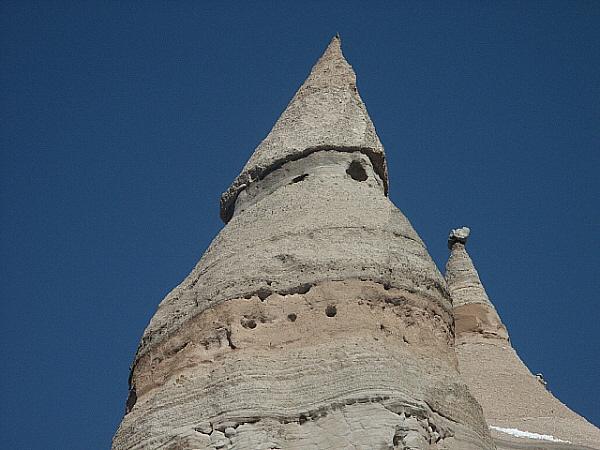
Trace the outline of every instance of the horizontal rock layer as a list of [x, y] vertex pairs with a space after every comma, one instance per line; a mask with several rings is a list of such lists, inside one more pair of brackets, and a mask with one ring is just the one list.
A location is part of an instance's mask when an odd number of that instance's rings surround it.
[[257, 294], [264, 297], [270, 293], [300, 292], [317, 283], [327, 280], [361, 279], [373, 281], [420, 295], [449, 312], [451, 307], [444, 280], [429, 255], [425, 246], [406, 218], [384, 194], [381, 180], [373, 169], [370, 159], [360, 152], [343, 152], [331, 150], [314, 153], [302, 159], [288, 163], [240, 196], [238, 212], [216, 238], [189, 276], [163, 300], [143, 336], [136, 360], [197, 314], [225, 300]]
[[150, 448], [211, 448], [218, 441], [226, 448], [280, 448], [284, 449], [325, 448], [452, 448], [459, 449], [492, 448], [480, 409], [458, 377], [452, 343], [451, 317], [446, 310], [416, 295], [368, 281], [347, 280], [317, 284], [304, 293], [232, 299], [204, 311], [138, 361], [131, 378], [138, 400], [125, 417], [113, 443], [115, 449]]

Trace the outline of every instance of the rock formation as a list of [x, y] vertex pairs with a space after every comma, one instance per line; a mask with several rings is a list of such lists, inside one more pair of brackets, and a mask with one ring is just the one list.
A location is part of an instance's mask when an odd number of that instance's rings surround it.
[[429, 449], [600, 449], [600, 431], [561, 403], [547, 389], [542, 376], [530, 373], [511, 346], [507, 331], [488, 297], [465, 247], [470, 229], [453, 230], [447, 243], [451, 251], [444, 280], [409, 222], [387, 197], [388, 181], [384, 150], [356, 88], [355, 73], [343, 57], [337, 35], [264, 141], [257, 148], [244, 168], [221, 198], [221, 216], [226, 224], [189, 276], [163, 300], [144, 333], [131, 369], [127, 412], [113, 440], [113, 449]]
[[454, 306], [456, 338], [456, 353], [458, 357], [460, 371], [467, 383], [470, 391], [483, 407], [484, 415], [492, 430], [492, 434], [499, 450], [520, 449], [600, 449], [600, 430], [569, 409], [549, 392], [541, 375], [532, 375], [510, 344], [507, 331], [494, 307], [489, 299], [465, 247], [469, 232], [469, 228], [462, 228], [451, 232], [448, 242], [451, 254], [446, 267], [446, 279]]
[[356, 88], [355, 73], [342, 55], [339, 38], [335, 37], [274, 127], [221, 199], [221, 216], [226, 224], [189, 276], [163, 300], [144, 333], [131, 370], [127, 412], [113, 440], [113, 449], [190, 449], [213, 448], [250, 449], [491, 449], [495, 447], [479, 404], [474, 400], [457, 370], [452, 306], [446, 283], [411, 224], [387, 197], [388, 182], [384, 151]]

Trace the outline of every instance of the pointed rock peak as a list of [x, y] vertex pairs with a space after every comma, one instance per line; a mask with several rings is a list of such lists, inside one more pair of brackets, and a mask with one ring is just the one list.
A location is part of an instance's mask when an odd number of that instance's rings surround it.
[[331, 55], [335, 55], [335, 57], [340, 58], [345, 60], [342, 54], [341, 44], [341, 40], [339, 35], [337, 32], [328, 46], [321, 59], [324, 59], [331, 56]]
[[233, 217], [237, 198], [240, 192], [288, 162], [299, 159], [321, 150], [335, 150], [343, 152], [361, 152], [369, 157], [375, 172], [380, 179], [387, 196], [388, 181], [384, 150], [363, 102], [358, 93], [356, 86], [356, 75], [342, 54], [340, 38], [337, 34], [313, 68], [309, 76], [288, 105], [269, 134], [258, 146], [241, 172], [221, 198], [221, 217], [226, 224]]
[[311, 87], [314, 88], [345, 88], [356, 89], [356, 76], [354, 71], [343, 55], [339, 35], [335, 35], [325, 52], [312, 69], [311, 74], [304, 84], [303, 88]]
[[448, 240], [448, 246], [451, 251], [450, 257], [446, 265], [446, 273], [445, 277], [450, 293], [454, 309], [456, 332], [457, 338], [464, 333], [476, 334], [488, 338], [508, 339], [508, 333], [493, 305], [489, 299], [471, 259], [466, 250], [465, 245], [470, 233], [470, 228], [464, 227], [451, 231]]

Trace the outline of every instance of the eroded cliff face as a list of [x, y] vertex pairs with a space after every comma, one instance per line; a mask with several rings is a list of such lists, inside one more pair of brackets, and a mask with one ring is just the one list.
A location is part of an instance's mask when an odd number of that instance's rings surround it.
[[133, 379], [138, 395], [137, 403], [124, 419], [133, 428], [120, 430], [124, 438], [117, 448], [144, 448], [178, 444], [182, 448], [202, 448], [218, 442], [229, 448], [335, 449], [349, 448], [487, 448], [479, 444], [486, 432], [477, 407], [457, 375], [452, 343], [451, 318], [446, 311], [412, 293], [373, 282], [354, 280], [320, 282], [304, 293], [232, 299], [197, 315], [156, 350], [148, 354], [137, 363]]
[[276, 126], [224, 197], [222, 215], [227, 223], [190, 275], [163, 300], [145, 332], [132, 367], [128, 411], [113, 441], [113, 449], [151, 448], [322, 449], [490, 449], [494, 446], [479, 405], [469, 393], [458, 372], [455, 353], [452, 309], [446, 284], [408, 220], [388, 199], [384, 153], [353, 82], [353, 71], [342, 57], [337, 37], [315, 68]]

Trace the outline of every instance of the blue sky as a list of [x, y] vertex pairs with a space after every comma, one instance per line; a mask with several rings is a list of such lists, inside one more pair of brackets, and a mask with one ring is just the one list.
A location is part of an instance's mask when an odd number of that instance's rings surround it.
[[390, 174], [390, 196], [419, 233], [442, 272], [448, 255], [446, 239], [450, 229], [466, 225], [473, 229], [468, 248], [488, 292], [509, 331], [515, 349], [534, 373], [542, 372], [555, 396], [596, 425], [600, 425], [599, 355], [600, 351], [599, 239], [600, 159], [600, 2], [316, 2], [81, 2], [1, 1], [0, 6], [0, 252], [2, 395], [0, 430], [3, 448], [107, 449], [124, 411], [129, 368], [143, 331], [163, 297], [188, 274], [222, 226], [218, 212], [219, 198], [269, 131], [337, 31], [341, 35], [344, 54], [357, 73], [359, 90], [386, 149]]

